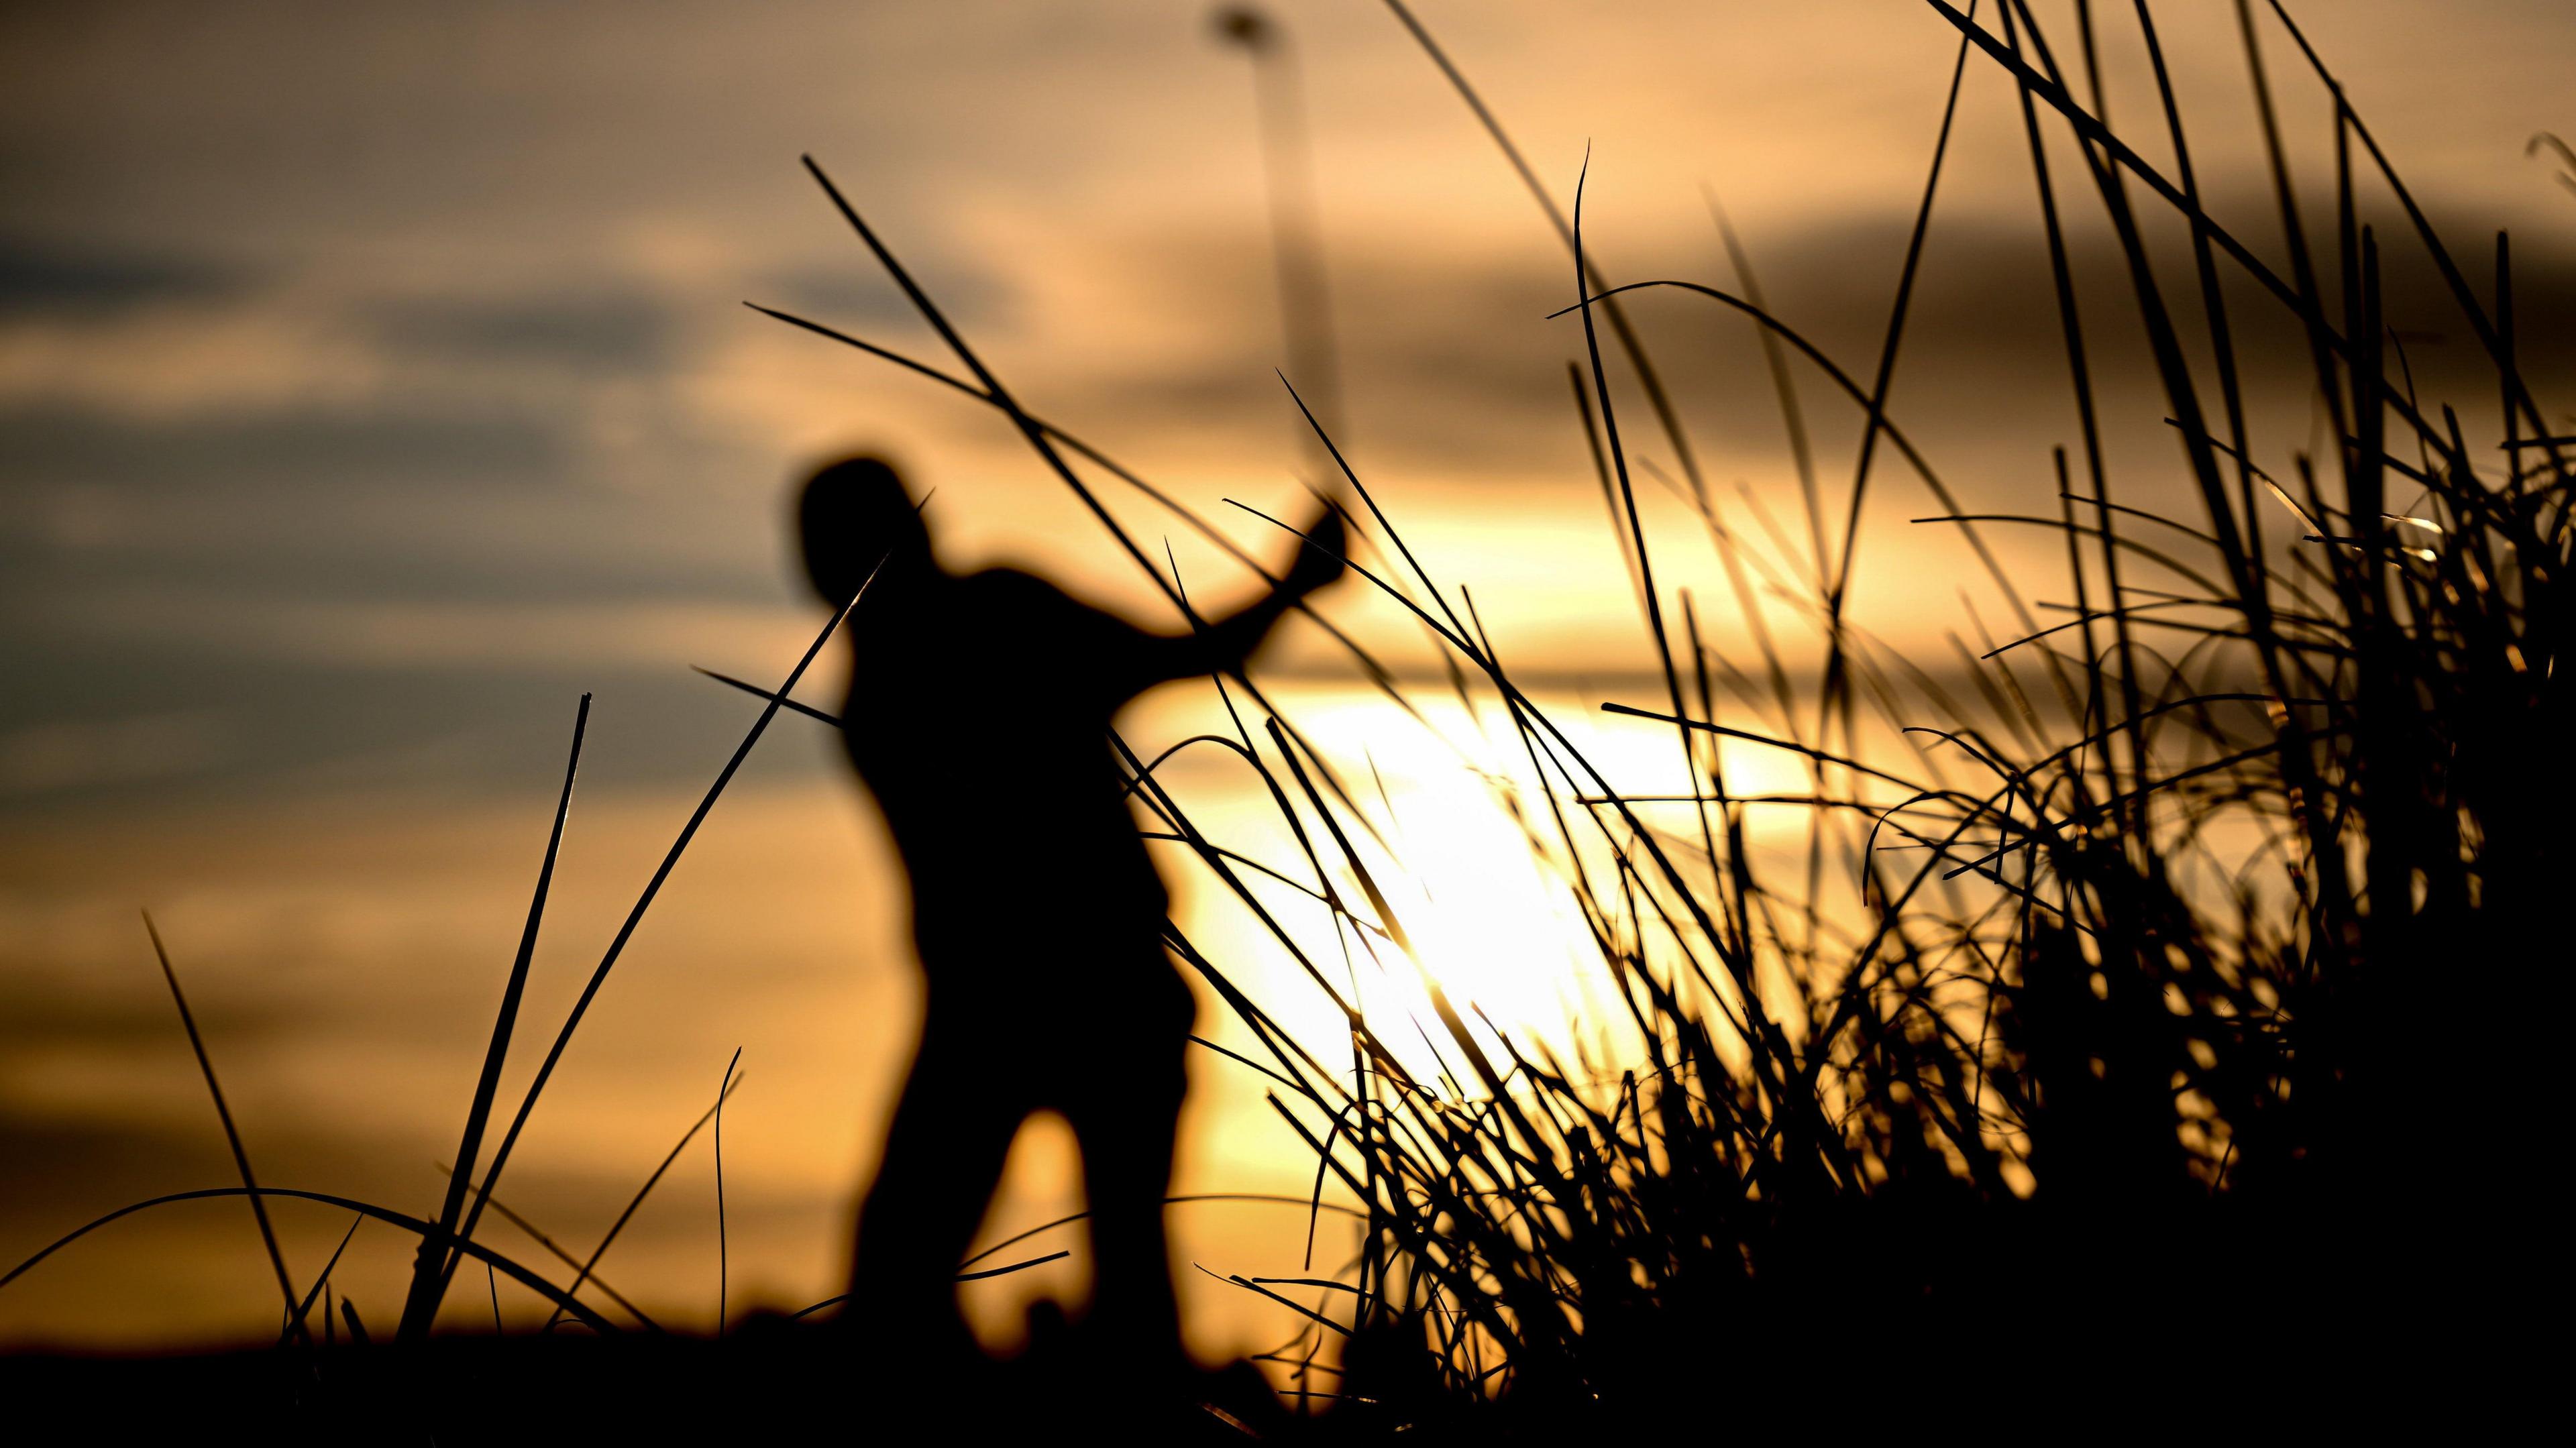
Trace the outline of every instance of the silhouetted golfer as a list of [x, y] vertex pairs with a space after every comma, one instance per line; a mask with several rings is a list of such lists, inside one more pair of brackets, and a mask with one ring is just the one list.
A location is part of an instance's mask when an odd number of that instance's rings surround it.
[[1052, 1107], [1066, 1116], [1080, 1143], [1094, 1254], [1093, 1337], [1143, 1368], [1182, 1361], [1162, 1219], [1194, 1003], [1160, 940], [1169, 901], [1125, 803], [1107, 739], [1114, 713], [1152, 684], [1237, 667], [1292, 605], [1342, 573], [1343, 528], [1328, 509], [1282, 582], [1260, 601], [1188, 638], [1147, 634], [1023, 572], [999, 568], [959, 577], [937, 567], [917, 508], [888, 464], [862, 457], [826, 466], [804, 486], [799, 509], [804, 558], [815, 588], [837, 605], [883, 560], [851, 637], [855, 667], [843, 717], [849, 756], [881, 807], [910, 877], [915, 938], [927, 981], [923, 1037], [860, 1219], [849, 1308], [852, 1318], [912, 1351], [950, 1352], [969, 1342], [956, 1308], [955, 1274], [996, 1185], [1016, 1129], [1031, 1112]]

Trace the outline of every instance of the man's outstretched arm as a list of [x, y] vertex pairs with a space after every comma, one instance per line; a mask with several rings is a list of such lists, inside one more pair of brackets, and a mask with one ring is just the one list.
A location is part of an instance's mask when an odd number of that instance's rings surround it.
[[1282, 579], [1265, 596], [1233, 614], [1208, 622], [1204, 628], [1187, 637], [1140, 635], [1142, 672], [1149, 683], [1237, 670], [1285, 614], [1313, 592], [1337, 580], [1345, 570], [1346, 533], [1339, 513], [1328, 506], [1304, 531], [1297, 555]]

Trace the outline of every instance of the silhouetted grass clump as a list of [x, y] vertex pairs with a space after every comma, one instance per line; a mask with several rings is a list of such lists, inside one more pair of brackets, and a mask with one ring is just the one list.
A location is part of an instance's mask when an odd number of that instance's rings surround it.
[[[1349, 947], [1420, 986], [1424, 1013], [1374, 1018], [1253, 887], [1259, 867], [1208, 838], [1146, 760], [1116, 741], [1137, 797], [1264, 925], [1349, 1021], [1348, 1048], [1299, 1042], [1174, 925], [1166, 939], [1251, 1033], [1280, 1114], [1316, 1149], [1317, 1201], [1360, 1224], [1357, 1253], [1296, 1280], [1234, 1279], [1298, 1312], [1306, 1330], [1271, 1354], [1296, 1403], [1348, 1431], [1528, 1433], [1752, 1416], [1843, 1427], [1863, 1400], [1975, 1429], [2091, 1394], [2207, 1419], [2468, 1388], [2471, 1368], [2511, 1371], [2504, 1287], [2556, 1261], [2533, 1183], [2558, 1118], [2554, 832], [2568, 805], [2568, 710], [2553, 669], [2566, 621], [2571, 448], [2518, 369], [2508, 240], [2494, 238], [2491, 289], [2476, 289], [2285, 12], [2270, 9], [2334, 104], [2334, 208], [2302, 214], [2250, 3], [2237, 7], [2278, 204], [2277, 262], [2204, 210], [2151, 14], [2134, 7], [2164, 107], [2135, 145], [2098, 119], [2093, 13], [2079, 4], [2071, 57], [2013, 0], [1983, 23], [1937, 0], [1961, 45], [1881, 353], [1847, 369], [1753, 297], [1687, 281], [1611, 286], [1528, 166], [1433, 38], [1391, 0], [1563, 233], [1585, 343], [1572, 388], [1662, 667], [1663, 697], [1612, 709], [1664, 724], [1693, 765], [1686, 796], [1624, 795], [1513, 677], [1465, 599], [1439, 588], [1320, 424], [1374, 566], [1354, 567], [1441, 640], [1467, 707], [1507, 718], [1536, 787], [1512, 797], [1535, 849], [1566, 878], [1621, 1009], [1632, 1059], [1570, 1058], [1458, 1005], [1418, 961], [1360, 843], [1379, 823], [1250, 678], [1221, 679], [1238, 731], [1208, 740], [1254, 766], [1306, 856], [1297, 878]], [[2028, 514], [1969, 515], [1886, 406], [1961, 83], [1980, 65], [2018, 87], [2079, 424], [2054, 493]], [[1674, 397], [1622, 309], [1640, 286], [1738, 311], [1759, 328], [1794, 432], [1793, 353], [1862, 413], [1864, 441], [1843, 506], [1806, 489], [1814, 551], [1801, 605], [1823, 643], [1818, 686], [1800, 694], [1753, 604], [1747, 557], [1700, 476]], [[2007, 598], [2015, 626], [1946, 685], [1845, 618], [1863, 498], [1894, 469], [1925, 490]], [[2079, 205], [2111, 228], [2195, 512], [2163, 518], [2114, 501], [2065, 229]], [[577, 1298], [598, 1254], [564, 1288], [472, 1241], [475, 1221], [581, 1010], [565, 1025], [476, 1189], [472, 1183], [528, 951], [524, 947], [437, 1219], [344, 1203], [421, 1235], [420, 1271], [396, 1335], [421, 1339], [461, 1258], [478, 1256], [605, 1332], [616, 1326]], [[1085, 469], [1130, 484], [1257, 567], [1167, 494], [1019, 404], [817, 167], [832, 200], [965, 365], [959, 376], [805, 319], [770, 314], [893, 361], [996, 407], [1186, 613], [1181, 587], [1099, 507]], [[1693, 601], [1658, 585], [1619, 401], [1638, 395], [1745, 607], [1746, 640], [1705, 638]], [[2492, 386], [2477, 398], [2418, 396], [2382, 310], [2382, 246], [2429, 261]], [[2325, 446], [2283, 450], [2245, 393], [2237, 339], [2286, 319], [2302, 340]], [[1979, 531], [2023, 526], [2062, 537], [2071, 604], [2030, 601]], [[1725, 763], [1745, 746], [1784, 750], [1807, 774], [1796, 796], [1731, 790]], [[1749, 847], [1749, 818], [1804, 811], [1803, 873]], [[2358, 220], [2365, 188], [2393, 197], [2408, 228], [2386, 239]], [[797, 682], [791, 674], [691, 822], [700, 819]], [[1359, 644], [1324, 624], [1397, 705], [1416, 707]], [[581, 998], [585, 1008], [654, 894], [649, 887]], [[307, 1315], [280, 1263], [292, 1331]]]
[[[1818, 546], [1806, 604], [1826, 643], [1820, 698], [1799, 699], [1756, 623], [1767, 693], [1658, 588], [1609, 373], [1624, 362], [1732, 578], [1744, 562], [1698, 474], [1674, 402], [1583, 243], [1445, 54], [1394, 5], [1555, 219], [1571, 252], [1587, 351], [1574, 390], [1664, 671], [1664, 699], [1615, 711], [1669, 722], [1694, 763], [1689, 797], [1622, 796], [1515, 682], [1463, 600], [1454, 608], [1336, 449], [1390, 569], [1370, 579], [1420, 617], [1511, 721], [1545, 797], [1518, 801], [1577, 896], [1643, 1059], [1572, 1061], [1457, 1010], [1427, 971], [1428, 1020], [1353, 1018], [1349, 1061], [1307, 1054], [1176, 936], [1269, 1049], [1277, 1103], [1368, 1220], [1359, 1256], [1331, 1280], [1242, 1285], [1308, 1295], [1309, 1333], [1277, 1355], [1305, 1372], [1326, 1346], [1353, 1415], [1396, 1424], [1646, 1423], [1726, 1403], [1796, 1413], [1809, 1393], [1957, 1380], [2029, 1405], [2088, 1390], [2187, 1413], [2370, 1406], [2394, 1394], [2461, 1395], [2509, 1368], [2505, 1283], [2555, 1260], [2524, 1165], [2556, 1094], [2540, 962], [2554, 957], [2551, 830], [2567, 806], [2566, 711], [2553, 671], [2565, 610], [2569, 453], [2517, 367], [2508, 238], [2494, 238], [2493, 292], [2479, 293], [2286, 13], [2272, 9], [2332, 100], [2337, 177], [2331, 217], [2300, 214], [2250, 5], [2239, 14], [2288, 254], [2286, 274], [2203, 209], [2152, 16], [2134, 12], [2161, 91], [2170, 176], [2095, 117], [2026, 5], [2008, 0], [1991, 29], [1933, 0], [1963, 36], [1950, 102], [1970, 62], [1998, 66], [2019, 90], [2081, 435], [2037, 514], [1969, 516], [1884, 407], [1950, 128], [1947, 108], [1883, 347], [1866, 386], [1751, 296], [1672, 281], [1757, 323], [1798, 431], [1786, 351], [1802, 353], [1866, 415], [1839, 550]], [[1872, 461], [1903, 462], [1987, 566], [2022, 631], [1972, 660], [1973, 706], [1843, 617]], [[2111, 227], [2197, 514], [2163, 518], [2113, 501], [2062, 216], [2083, 198]], [[1383, 965], [1409, 955], [1402, 927], [1337, 820], [1368, 824], [1321, 758], [1276, 723], [1239, 739], [1306, 844], [1315, 891]], [[2450, 402], [2417, 395], [2382, 309], [2381, 239], [2357, 218], [2364, 185], [2385, 188], [2477, 348], [2493, 392]], [[2266, 470], [2236, 338], [2285, 314], [2302, 336], [2329, 442]], [[2031, 604], [1977, 534], [1980, 525], [2047, 527], [2064, 537], [2072, 604]], [[1718, 740], [1773, 746], [1804, 759], [1814, 792], [1795, 799], [1730, 792]], [[1746, 846], [1749, 813], [1785, 804], [1814, 812], [1806, 881], [1780, 879]], [[1140, 769], [1140, 790], [1258, 914], [1239, 872]], [[2152, 212], [2181, 218], [2191, 282], [2175, 289], [2149, 241]], [[2051, 127], [2070, 130], [2081, 166], [2052, 172]], [[2502, 427], [2501, 445], [2472, 446], [2460, 409]], [[1851, 880], [1851, 909], [1826, 904], [1825, 872]], [[2092, 14], [2077, 6], [2080, 56], [2094, 68]], [[2247, 279], [2267, 316], [2230, 315]], [[1407, 1070], [1423, 1031], [1440, 1071]]]

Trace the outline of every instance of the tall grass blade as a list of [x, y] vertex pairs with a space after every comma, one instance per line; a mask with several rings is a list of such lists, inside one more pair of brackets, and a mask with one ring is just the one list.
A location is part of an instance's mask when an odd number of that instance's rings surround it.
[[[442, 1234], [453, 1232], [461, 1214], [513, 1033], [559, 853], [579, 763], [592, 697], [587, 691], [580, 698], [564, 778], [521, 939], [509, 973], [448, 1186], [437, 1220]], [[453, 1268], [447, 1250], [424, 1238], [397, 1333], [398, 1342], [416, 1343], [426, 1336], [436, 1316], [441, 1291]]]
[[719, 1239], [719, 1308], [716, 1319], [716, 1335], [720, 1340], [726, 1332], [729, 1273], [729, 1250], [726, 1227], [722, 1145], [722, 1118], [725, 1099], [729, 1094], [741, 1051], [739, 1045], [729, 1062], [720, 1085], [719, 1095], [713, 1110], [714, 1119], [713, 1152]]
[[793, 690], [877, 576], [873, 568], [850, 598], [834, 612], [765, 706], [708, 789], [653, 874], [587, 982], [534, 1077], [485, 1175], [479, 1192], [456, 1236], [468, 1241], [516, 1143], [577, 1028], [658, 893], [724, 791]]
[[246, 1151], [199, 1030], [149, 910], [142, 911], [142, 919], [218, 1116], [252, 1211], [288, 1315], [288, 1331], [299, 1341], [310, 1346], [310, 1336], [304, 1324], [304, 1306], [293, 1288], [275, 1232]]

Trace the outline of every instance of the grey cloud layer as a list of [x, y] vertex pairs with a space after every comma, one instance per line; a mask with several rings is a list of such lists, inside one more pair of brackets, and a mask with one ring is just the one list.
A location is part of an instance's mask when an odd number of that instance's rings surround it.
[[[592, 26], [576, 11], [353, 12], [335, 7], [12, 14], [12, 48], [45, 63], [4, 101], [12, 211], [0, 247], [0, 350], [31, 358], [0, 405], [0, 662], [14, 673], [0, 731], [200, 709], [245, 712], [233, 767], [281, 765], [291, 749], [422, 748], [552, 689], [647, 673], [655, 609], [794, 610], [781, 564], [776, 486], [813, 448], [876, 439], [996, 500], [1054, 487], [974, 405], [739, 311], [748, 296], [947, 361], [789, 163], [796, 146], [817, 147], [1031, 404], [1217, 511], [1229, 485], [1297, 467], [1297, 420], [1269, 370], [1281, 352], [1239, 59], [1208, 50], [1197, 10], [1173, 3], [1076, 14], [1056, 6], [662, 10]], [[1291, 17], [1311, 40], [1353, 458], [1419, 511], [1472, 517], [1497, 505], [1588, 532], [1602, 526], [1564, 369], [1580, 350], [1568, 262], [1500, 164], [1398, 37], [1321, 10]], [[1776, 143], [1692, 87], [1654, 42], [1679, 21], [1659, 14], [1585, 29], [1576, 68], [1616, 63], [1672, 112], [1678, 161], [1639, 154], [1622, 93], [1546, 84], [1568, 42], [1542, 11], [1440, 15], [1539, 157], [1573, 162], [1587, 111], [1606, 117], [1592, 243], [1623, 279], [1662, 275], [1734, 285], [1686, 182], [1663, 210], [1617, 188], [1728, 161], [1735, 210], [1776, 310], [1863, 377], [1878, 346], [1932, 110], [1890, 132], [1885, 116], [1936, 97], [1948, 50], [1936, 27], [1891, 29], [1887, 52], [1853, 53], [1835, 95], [1901, 79], [1905, 95], [1854, 109], [1845, 169], [1889, 180], [1871, 202], [1811, 201], [1746, 161]], [[2045, 263], [2005, 108], [1978, 91], [1929, 251], [1893, 409], [1976, 506], [2047, 495], [2047, 448], [2074, 435]], [[1787, 452], [1748, 326], [1701, 298], [1653, 292], [1630, 300], [1721, 487], [1741, 478], [1786, 510]], [[2182, 494], [2115, 253], [2093, 222], [2076, 230], [2083, 300], [2125, 497], [2153, 507]], [[2424, 265], [2390, 236], [2392, 306], [2420, 386], [2437, 393], [2471, 369]], [[2232, 283], [2249, 373], [2273, 407], [2269, 459], [2306, 442], [2296, 335]], [[2576, 300], [2576, 261], [2554, 236], [2525, 233], [2518, 285], [2535, 310]], [[1826, 484], [1838, 491], [1856, 443], [1856, 410], [1801, 371]], [[613, 609], [634, 608], [644, 645], [537, 667], [529, 660]], [[429, 694], [349, 643], [457, 633], [420, 657], [445, 679]], [[2215, 179], [2220, 209], [2269, 255], [2278, 229], [2252, 176]], [[2432, 177], [2426, 192], [2461, 216], [2528, 175], [2509, 154], [2493, 175]], [[265, 338], [239, 354], [160, 364], [151, 348], [234, 329]], [[1608, 628], [1628, 627], [1623, 583], [1605, 572], [1579, 603]], [[1622, 417], [1641, 455], [1671, 465], [1632, 397]], [[2526, 341], [2544, 377], [2567, 368], [2559, 338]], [[268, 392], [237, 398], [223, 373], [277, 371]], [[2485, 243], [2472, 225], [2453, 238], [2483, 286]], [[1929, 510], [1902, 480], [1881, 492], [1896, 515]], [[2497, 7], [2480, 24], [2540, 26], [2542, 12]], [[2356, 21], [2330, 38], [2350, 48], [2379, 33]], [[1451, 550], [1453, 576], [1476, 582], [1478, 558]], [[279, 645], [310, 618], [305, 657]]]

